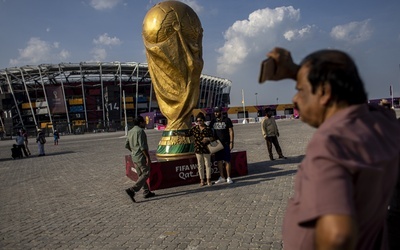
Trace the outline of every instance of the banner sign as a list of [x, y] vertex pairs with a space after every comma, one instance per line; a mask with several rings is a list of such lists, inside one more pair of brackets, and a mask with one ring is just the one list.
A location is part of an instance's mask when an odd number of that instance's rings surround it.
[[48, 86], [47, 85], [46, 90], [48, 101], [49, 108], [51, 113], [54, 114], [66, 113], [65, 102], [64, 97], [61, 86]]
[[[176, 160], [166, 161], [159, 161], [153, 156], [155, 152], [150, 152], [152, 157], [152, 162], [150, 168], [150, 176], [147, 182], [151, 190], [155, 190], [191, 184], [200, 183], [198, 172], [197, 160], [194, 154], [190, 157]], [[243, 176], [248, 174], [247, 163], [247, 158], [246, 151], [235, 151], [231, 153], [231, 165], [232, 163], [231, 177]], [[137, 171], [130, 155], [125, 155], [125, 164], [126, 176], [135, 181], [138, 179]], [[211, 160], [212, 164], [211, 169], [212, 174], [211, 177], [214, 181], [219, 178], [219, 169], [218, 171], [217, 163], [212, 155]]]

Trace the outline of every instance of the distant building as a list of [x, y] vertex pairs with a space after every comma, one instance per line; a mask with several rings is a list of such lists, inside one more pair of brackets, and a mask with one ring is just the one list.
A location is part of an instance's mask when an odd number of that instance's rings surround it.
[[[77, 63], [43, 64], [35, 66], [28, 66], [0, 69], [0, 129], [8, 134], [14, 134], [17, 129], [25, 128], [29, 131], [34, 131], [38, 128], [47, 129], [50, 133], [54, 126], [60, 132], [73, 133], [103, 129], [119, 129], [124, 123], [125, 109], [129, 122], [135, 116], [145, 112], [151, 112], [159, 109], [153, 89], [147, 63], [135, 63], [106, 62], [90, 63], [83, 62]], [[200, 93], [197, 108], [220, 106], [228, 106], [230, 101], [231, 80], [205, 75], [201, 75], [200, 86]], [[122, 98], [125, 92], [125, 99]]]
[[393, 103], [391, 97], [387, 98], [373, 99], [369, 100], [369, 103], [374, 104], [376, 104], [388, 107], [389, 108], [396, 108], [394, 109], [400, 108], [400, 97], [393, 97]]
[[[245, 106], [237, 106], [223, 107], [223, 115], [228, 117], [232, 119], [233, 123], [241, 123], [245, 119], [251, 122], [258, 122], [260, 117], [264, 117], [268, 111], [272, 111], [272, 112], [276, 119], [298, 118], [298, 113], [293, 104], [273, 104]], [[214, 114], [213, 108], [204, 108], [200, 109], [193, 109], [193, 120], [196, 115], [201, 112], [206, 116], [206, 120], [211, 120]]]

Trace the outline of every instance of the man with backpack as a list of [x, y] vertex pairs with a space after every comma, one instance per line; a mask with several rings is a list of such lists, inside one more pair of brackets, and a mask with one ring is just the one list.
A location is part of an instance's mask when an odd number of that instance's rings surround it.
[[46, 142], [45, 136], [44, 132], [40, 129], [38, 129], [37, 132], [38, 132], [37, 134], [36, 141], [38, 145], [39, 155], [38, 154], [39, 158], [41, 156], [45, 156], [44, 145]]

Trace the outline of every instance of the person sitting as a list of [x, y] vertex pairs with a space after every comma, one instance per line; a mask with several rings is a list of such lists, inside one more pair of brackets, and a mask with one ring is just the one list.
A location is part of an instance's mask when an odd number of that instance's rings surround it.
[[17, 144], [13, 144], [13, 147], [11, 148], [12, 156], [13, 159], [20, 158], [22, 158], [22, 152], [20, 148], [19, 148]]

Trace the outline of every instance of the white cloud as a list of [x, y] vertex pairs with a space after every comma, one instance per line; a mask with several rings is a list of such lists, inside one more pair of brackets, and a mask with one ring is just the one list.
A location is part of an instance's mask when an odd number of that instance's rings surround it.
[[90, 7], [91, 5], [94, 9], [99, 10], [111, 9], [115, 7], [115, 6], [121, 2], [121, 0], [90, 0]]
[[119, 38], [115, 37], [110, 37], [106, 32], [98, 37], [98, 39], [93, 39], [93, 43], [97, 45], [109, 45], [107, 46], [120, 45], [122, 43]]
[[69, 51], [68, 51], [64, 49], [59, 53], [59, 56], [62, 61], [63, 60], [64, 60], [70, 57], [70, 55]]
[[290, 30], [284, 33], [284, 38], [289, 41], [292, 41], [296, 39], [300, 39], [304, 37], [312, 32], [313, 26], [309, 25], [307, 25], [307, 26], [301, 29], [296, 29]]
[[93, 60], [97, 62], [100, 62], [105, 60], [107, 56], [107, 53], [105, 49], [103, 48], [93, 48], [91, 52], [92, 56], [93, 56]]
[[[273, 9], [268, 8], [257, 10], [250, 14], [248, 19], [236, 21], [224, 34], [225, 44], [217, 50], [221, 55], [219, 56], [217, 70], [220, 75], [231, 74], [236, 71], [238, 66], [251, 54], [255, 54], [260, 53], [260, 50], [264, 51], [268, 46], [270, 44], [269, 48], [276, 44], [276, 40], [280, 39], [279, 34], [283, 34], [285, 32], [292, 26], [297, 24], [297, 22], [300, 18], [300, 10], [295, 9], [291, 6], [286, 7], [280, 7]], [[304, 36], [308, 32], [307, 27], [302, 30], [295, 32], [291, 38], [295, 36]]]
[[98, 61], [103, 61], [105, 60], [107, 56], [107, 52], [105, 48], [102, 47], [105, 46], [114, 46], [122, 44], [121, 40], [119, 38], [115, 37], [111, 37], [107, 34], [109, 33], [104, 33], [97, 38], [93, 39], [93, 43], [97, 46], [91, 50], [91, 53], [93, 57], [93, 61], [100, 62]]
[[10, 64], [14, 66], [24, 64], [35, 64], [48, 63], [55, 60], [59, 61], [61, 59], [66, 60], [71, 54], [65, 49], [61, 50], [61, 52], [57, 52], [57, 49], [59, 49], [59, 42], [50, 43], [46, 41], [40, 40], [42, 39], [36, 37], [32, 37], [28, 42], [27, 46], [23, 49], [19, 49], [19, 57], [15, 59], [10, 59]]
[[52, 30], [50, 28], [46, 28], [46, 32], [50, 32]]
[[331, 37], [337, 40], [353, 43], [358, 43], [366, 41], [370, 39], [372, 35], [373, 31], [369, 23], [370, 23], [370, 19], [369, 19], [359, 22], [351, 22], [347, 24], [335, 26], [331, 31], [330, 33]]

